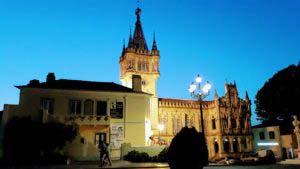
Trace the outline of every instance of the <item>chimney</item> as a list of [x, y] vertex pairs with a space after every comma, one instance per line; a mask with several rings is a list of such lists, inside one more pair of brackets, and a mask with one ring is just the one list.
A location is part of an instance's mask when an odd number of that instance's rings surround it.
[[55, 74], [53, 73], [48, 73], [46, 81], [46, 83], [50, 83], [55, 81]]
[[132, 87], [133, 91], [138, 92], [142, 92], [142, 88], [141, 77], [140, 75], [132, 75]]

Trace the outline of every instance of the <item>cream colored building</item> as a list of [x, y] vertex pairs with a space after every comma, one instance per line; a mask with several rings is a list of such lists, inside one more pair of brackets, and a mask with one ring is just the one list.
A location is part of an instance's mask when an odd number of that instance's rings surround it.
[[289, 132], [281, 130], [280, 126], [278, 125], [258, 124], [260, 125], [252, 126], [253, 140], [254, 150], [256, 153], [257, 151], [260, 156], [264, 156], [265, 150], [272, 150], [274, 154], [277, 159], [288, 159], [297, 158], [297, 154], [298, 150], [296, 137], [293, 131], [289, 131]]
[[[120, 158], [121, 143], [131, 143], [132, 146], [146, 146], [148, 141], [150, 128], [149, 122], [150, 114], [149, 99], [151, 95], [141, 92], [139, 85], [132, 89], [113, 83], [84, 81], [60, 79], [56, 80], [54, 74], [50, 73], [47, 77], [47, 81], [41, 83], [37, 80], [32, 80], [29, 84], [22, 86], [17, 86], [20, 90], [20, 98], [19, 105], [5, 105], [3, 120], [4, 124], [11, 118], [15, 116], [31, 116], [34, 120], [38, 120], [46, 122], [54, 120], [65, 123], [76, 123], [79, 127], [79, 135], [73, 143], [68, 145], [67, 152], [76, 160], [99, 160], [99, 153], [98, 144], [100, 139], [110, 143], [113, 158]], [[140, 77], [136, 76], [134, 81], [138, 85], [140, 81]]]

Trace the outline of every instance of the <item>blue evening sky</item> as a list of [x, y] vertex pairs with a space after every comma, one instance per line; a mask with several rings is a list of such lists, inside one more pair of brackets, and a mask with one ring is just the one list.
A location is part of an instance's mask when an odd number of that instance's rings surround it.
[[[213, 84], [213, 90], [217, 90], [220, 96], [224, 95], [225, 78], [230, 82], [236, 81], [239, 91], [240, 97], [244, 98], [246, 89], [254, 105], [255, 94], [270, 77], [279, 70], [291, 64], [297, 64], [300, 60], [300, 1], [296, 0], [168, 0], [141, 0], [143, 28], [150, 48], [152, 43], [153, 32], [155, 31], [158, 47], [161, 52], [161, 59], [160, 66], [161, 76], [158, 82], [158, 93], [160, 97], [189, 99], [188, 86], [195, 76], [199, 73]], [[0, 111], [4, 103], [17, 104], [19, 99], [19, 91], [13, 86], [27, 84], [30, 79], [39, 79], [43, 81], [48, 72], [55, 72], [57, 78], [62, 78], [97, 81], [111, 81], [119, 83], [119, 57], [121, 53], [123, 37], [127, 44], [130, 27], [134, 29], [136, 1], [131, 0], [0, 0]], [[257, 124], [254, 113], [255, 106], [252, 105], [253, 124]]]

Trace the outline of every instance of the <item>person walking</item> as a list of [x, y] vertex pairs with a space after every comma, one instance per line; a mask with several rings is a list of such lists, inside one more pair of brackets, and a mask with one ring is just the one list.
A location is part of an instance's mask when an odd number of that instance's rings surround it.
[[99, 158], [100, 162], [100, 167], [103, 167], [105, 163], [105, 156], [107, 149], [107, 147], [105, 143], [103, 142], [105, 141], [100, 140], [98, 145], [100, 156], [100, 160]]
[[110, 159], [109, 152], [109, 144], [104, 142], [104, 141], [101, 140], [99, 143], [98, 148], [99, 148], [100, 156], [100, 167], [106, 166], [107, 164], [107, 162], [111, 167], [112, 163]]

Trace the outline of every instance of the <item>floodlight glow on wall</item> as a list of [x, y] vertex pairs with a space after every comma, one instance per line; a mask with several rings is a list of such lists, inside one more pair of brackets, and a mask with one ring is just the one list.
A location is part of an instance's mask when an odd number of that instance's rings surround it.
[[262, 143], [261, 144], [260, 142], [256, 144], [259, 146], [277, 146], [280, 145], [276, 142]]

